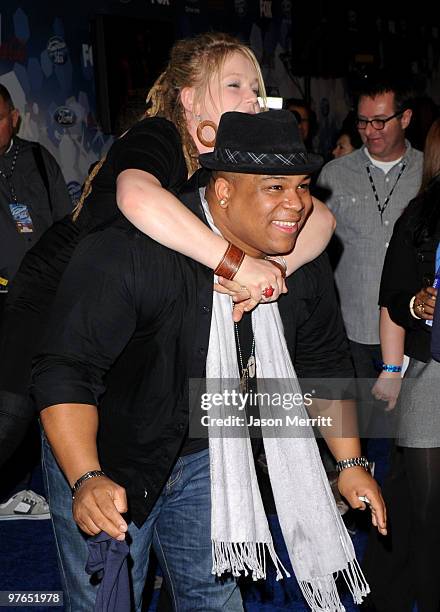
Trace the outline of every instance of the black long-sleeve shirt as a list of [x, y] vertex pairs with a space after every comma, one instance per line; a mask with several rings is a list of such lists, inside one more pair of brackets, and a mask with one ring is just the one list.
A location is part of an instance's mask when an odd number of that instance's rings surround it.
[[419, 203], [415, 199], [409, 205], [395, 225], [386, 256], [382, 273], [379, 300], [380, 306], [387, 307], [392, 320], [405, 329], [405, 354], [421, 361], [427, 362], [431, 357], [430, 347], [431, 335], [431, 328], [422, 319], [418, 320], [411, 315], [409, 305], [411, 298], [424, 287], [432, 285], [435, 273], [436, 250], [438, 242], [438, 236], [431, 239], [418, 246], [414, 245], [414, 219]]
[[[63, 277], [56, 299], [43, 351], [36, 361], [33, 380], [33, 391], [39, 410], [59, 403], [82, 403], [100, 406], [98, 445], [101, 466], [109, 476], [126, 488], [133, 518], [138, 525], [145, 520], [163, 486], [187, 435], [188, 417], [188, 378], [204, 378], [209, 338], [212, 301], [212, 271], [158, 244], [135, 229], [126, 220], [119, 220], [85, 238], [77, 249]], [[352, 377], [352, 368], [343, 325], [336, 298], [331, 271], [326, 255], [322, 255], [288, 279], [289, 293], [280, 300], [280, 312], [284, 324], [287, 343], [299, 376], [314, 377]], [[201, 216], [198, 189], [182, 197], [190, 207]]]

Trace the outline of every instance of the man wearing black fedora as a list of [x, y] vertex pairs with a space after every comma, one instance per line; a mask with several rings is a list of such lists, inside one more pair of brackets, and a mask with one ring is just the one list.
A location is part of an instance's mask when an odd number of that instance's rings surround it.
[[[93, 535], [103, 530], [118, 541], [128, 540], [132, 562], [131, 571], [135, 608], [139, 611], [151, 545], [160, 561], [175, 610], [243, 610], [234, 577], [244, 570], [256, 578], [265, 578], [265, 554], [271, 557], [280, 578], [284, 570], [274, 548], [257, 485], [249, 438], [213, 434], [189, 437], [189, 379], [240, 380], [239, 399], [248, 398], [255, 381], [283, 379], [290, 397], [301, 393], [293, 365], [302, 377], [350, 377], [352, 373], [346, 339], [335, 295], [331, 272], [325, 254], [305, 266], [288, 281], [289, 292], [277, 304], [263, 303], [273, 289], [265, 288], [262, 303], [238, 325], [233, 324], [231, 297], [213, 292], [213, 275], [209, 269], [155, 242], [121, 218], [82, 240], [61, 282], [43, 350], [35, 362], [33, 390], [47, 438], [73, 492], [73, 518], [84, 534]], [[294, 117], [284, 110], [258, 114], [226, 113], [221, 118], [214, 152], [199, 156], [203, 170], [193, 177], [180, 199], [230, 243], [214, 275], [232, 280], [246, 252], [255, 257], [279, 257], [291, 250], [311, 208], [310, 174], [322, 164], [318, 156], [305, 152]], [[340, 610], [333, 574], [342, 572], [357, 602], [368, 592], [322, 468], [313, 436], [280, 437], [262, 430], [275, 504], [292, 566], [310, 609]], [[357, 438], [329, 441], [340, 469], [340, 490], [354, 507], [365, 507], [359, 496], [370, 499], [374, 522], [383, 534], [386, 529], [384, 505], [378, 487], [367, 471]], [[72, 535], [82, 548], [85, 566], [87, 548], [72, 520]], [[307, 420], [302, 401], [288, 414]], [[84, 611], [92, 604], [90, 592], [84, 593]], [[66, 483], [66, 514], [72, 495]]]

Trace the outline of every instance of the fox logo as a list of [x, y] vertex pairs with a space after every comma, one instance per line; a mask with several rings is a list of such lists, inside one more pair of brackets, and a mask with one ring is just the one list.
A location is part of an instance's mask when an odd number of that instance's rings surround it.
[[260, 0], [260, 15], [261, 17], [272, 18], [272, 0]]

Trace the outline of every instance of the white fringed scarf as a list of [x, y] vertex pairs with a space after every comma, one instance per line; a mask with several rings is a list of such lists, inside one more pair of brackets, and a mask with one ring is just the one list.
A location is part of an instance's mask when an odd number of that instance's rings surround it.
[[[262, 430], [269, 474], [279, 521], [292, 566], [305, 599], [313, 612], [345, 612], [334, 583], [338, 573], [342, 573], [356, 603], [360, 603], [370, 590], [356, 559], [352, 542], [338, 511], [322, 463], [316, 442], [311, 431], [304, 432], [304, 437], [275, 437], [275, 430], [265, 426]], [[281, 568], [288, 574], [276, 555], [257, 481], [254, 460], [249, 436], [229, 437], [226, 427], [219, 437], [219, 428], [209, 438], [211, 477], [211, 532], [213, 556], [213, 573], [219, 575], [227, 571], [238, 577], [240, 570], [246, 574], [250, 571], [254, 579], [266, 578], [266, 549], [275, 565], [278, 579], [282, 577]], [[277, 303], [259, 305], [252, 313], [257, 369], [257, 384], [264, 379], [283, 379], [283, 389], [295, 394], [301, 391], [288, 351]], [[206, 378], [218, 381], [239, 378], [230, 296], [214, 293], [213, 309], [206, 369]], [[273, 406], [260, 404], [260, 418], [274, 418]], [[289, 411], [291, 417], [307, 418], [308, 414], [302, 404]], [[210, 226], [215, 229], [206, 201], [201, 197]], [[227, 407], [223, 406], [216, 414], [227, 415]]]

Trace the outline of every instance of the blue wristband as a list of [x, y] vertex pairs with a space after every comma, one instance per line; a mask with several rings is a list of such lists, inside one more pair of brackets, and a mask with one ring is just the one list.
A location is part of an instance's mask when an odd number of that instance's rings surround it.
[[394, 372], [398, 373], [402, 371], [402, 366], [400, 365], [387, 364], [382, 361], [377, 361], [377, 366], [380, 371], [393, 372]]

